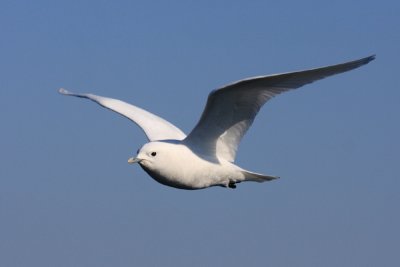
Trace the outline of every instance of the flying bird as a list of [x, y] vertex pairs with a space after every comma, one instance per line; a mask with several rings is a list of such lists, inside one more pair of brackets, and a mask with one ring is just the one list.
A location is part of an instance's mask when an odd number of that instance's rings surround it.
[[238, 81], [213, 91], [209, 95], [205, 108], [198, 123], [188, 135], [166, 120], [145, 110], [120, 100], [89, 94], [83, 94], [73, 93], [61, 88], [58, 92], [64, 95], [89, 99], [104, 107], [122, 115], [134, 122], [143, 130], [149, 141], [139, 149], [136, 156], [129, 159], [128, 163], [137, 163], [153, 178], [161, 184], [181, 189], [201, 189], [213, 186], [220, 186], [228, 188], [236, 188], [237, 183], [248, 181], [262, 182], [274, 180], [280, 177], [248, 171], [234, 164], [236, 154], [240, 141], [251, 125], [260, 109], [265, 103], [278, 94], [288, 91], [327, 77], [357, 68], [375, 59], [374, 55], [365, 58], [331, 66], [274, 75], [254, 77]]

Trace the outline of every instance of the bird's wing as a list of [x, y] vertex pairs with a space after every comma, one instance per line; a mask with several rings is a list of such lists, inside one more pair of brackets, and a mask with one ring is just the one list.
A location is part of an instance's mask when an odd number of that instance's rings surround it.
[[354, 69], [368, 63], [376, 57], [371, 56], [362, 59], [331, 66], [301, 71], [267, 76], [256, 77], [242, 80], [211, 92], [208, 98], [205, 109], [198, 123], [184, 141], [191, 148], [201, 154], [219, 159], [223, 159], [233, 162], [235, 157], [239, 142], [251, 125], [256, 115], [262, 106], [269, 100], [276, 95], [289, 90], [298, 88], [304, 85], [326, 77]]
[[70, 92], [64, 89], [59, 89], [59, 93], [65, 95], [72, 96], [89, 99], [108, 109], [120, 114], [125, 117], [129, 119], [139, 126], [145, 133], [147, 137], [150, 141], [165, 140], [171, 139], [178, 140], [183, 140], [186, 136], [181, 130], [169, 122], [145, 110], [135, 106], [119, 100], [95, 95], [91, 94], [78, 94]]

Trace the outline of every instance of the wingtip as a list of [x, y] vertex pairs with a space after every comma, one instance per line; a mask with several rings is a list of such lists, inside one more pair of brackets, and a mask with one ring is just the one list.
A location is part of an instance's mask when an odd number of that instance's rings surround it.
[[369, 56], [362, 59], [363, 63], [366, 64], [367, 64], [372, 61], [375, 60], [376, 56], [376, 54], [373, 54]]
[[63, 88], [60, 88], [58, 91], [60, 94], [68, 96], [84, 97], [86, 96], [83, 94], [78, 94], [67, 90]]
[[61, 88], [57, 91], [61, 94], [64, 95], [68, 95], [71, 93], [69, 91], [63, 88]]
[[372, 54], [372, 55], [368, 57], [369, 61], [371, 61], [375, 59], [376, 58], [376, 54]]
[[339, 65], [346, 65], [350, 68], [345, 71], [360, 67], [361, 66], [365, 65], [372, 61], [376, 58], [376, 55], [374, 54], [371, 55], [357, 60], [356, 60], [349, 62], [341, 64]]

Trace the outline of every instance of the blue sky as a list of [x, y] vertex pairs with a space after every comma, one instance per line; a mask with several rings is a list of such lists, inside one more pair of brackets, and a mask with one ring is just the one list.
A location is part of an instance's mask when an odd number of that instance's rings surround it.
[[[0, 98], [1, 139], [0, 145], [0, 266], [247, 266], [396, 266], [400, 235], [399, 135], [400, 94], [398, 76], [400, 37], [399, 4], [395, 1], [334, 2], [306, 1], [122, 1], [4, 1], [0, 2]], [[64, 97], [56, 92], [60, 87], [122, 99], [158, 114], [188, 133], [198, 120], [210, 90], [246, 77], [318, 67], [363, 57], [377, 53], [377, 59], [365, 67], [321, 81], [275, 98], [263, 108], [240, 146], [236, 163], [249, 170], [281, 176], [280, 180], [262, 184], [250, 183], [240, 184], [236, 190], [218, 188], [196, 191], [177, 190], [157, 184], [137, 166], [128, 165], [127, 161], [147, 139], [133, 123], [88, 101]]]

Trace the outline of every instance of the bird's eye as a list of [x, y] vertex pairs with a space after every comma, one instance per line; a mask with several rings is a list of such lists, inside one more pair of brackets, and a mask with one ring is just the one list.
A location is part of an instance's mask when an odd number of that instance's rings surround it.
[[157, 153], [156, 152], [152, 152], [151, 155], [151, 156], [155, 157], [153, 156], [156, 156]]

